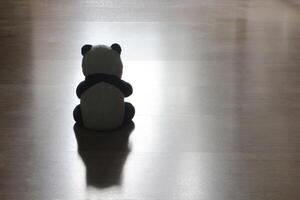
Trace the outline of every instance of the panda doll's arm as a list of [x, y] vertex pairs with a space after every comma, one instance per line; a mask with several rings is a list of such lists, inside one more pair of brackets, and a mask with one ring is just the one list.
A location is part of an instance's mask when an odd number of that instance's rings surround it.
[[124, 95], [124, 97], [127, 97], [131, 95], [133, 91], [132, 86], [127, 82], [123, 80], [120, 80], [117, 85], [118, 85], [118, 87]]
[[85, 81], [83, 81], [77, 86], [76, 93], [78, 98], [81, 98], [82, 93], [86, 90], [86, 85]]

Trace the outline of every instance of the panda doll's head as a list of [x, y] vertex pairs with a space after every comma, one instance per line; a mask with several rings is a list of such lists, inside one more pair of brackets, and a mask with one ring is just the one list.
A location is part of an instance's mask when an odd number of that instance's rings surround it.
[[121, 49], [120, 45], [115, 43], [110, 46], [111, 47], [104, 45], [97, 45], [93, 46], [88, 44], [83, 46], [81, 49], [81, 53], [83, 56], [82, 64], [82, 68], [84, 76], [100, 73], [117, 76], [119, 78], [121, 78], [122, 74], [123, 66], [120, 55], [121, 53]]

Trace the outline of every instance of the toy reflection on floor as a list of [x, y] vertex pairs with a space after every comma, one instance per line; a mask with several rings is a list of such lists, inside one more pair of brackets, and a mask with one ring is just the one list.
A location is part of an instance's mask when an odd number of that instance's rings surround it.
[[122, 180], [122, 176], [121, 178], [123, 168], [130, 150], [128, 143], [128, 141], [130, 134], [134, 129], [134, 124], [135, 123], [131, 122], [124, 126], [123, 126], [117, 130], [109, 132], [99, 132], [88, 130], [79, 124], [77, 122], [74, 126], [74, 131], [76, 136], [78, 147], [78, 152], [84, 163], [86, 167], [86, 177], [87, 185], [99, 188], [106, 188], [112, 186], [121, 185]]
[[76, 91], [78, 98], [80, 98], [80, 104], [74, 109], [73, 114], [75, 121], [81, 124], [91, 130], [112, 130], [129, 123], [135, 115], [135, 108], [129, 103], [124, 101], [124, 97], [129, 97], [132, 93], [132, 86], [128, 83], [122, 80], [123, 65], [121, 59], [121, 49], [120, 45], [115, 43], [110, 46], [100, 45], [84, 45], [81, 50], [83, 58], [82, 63], [82, 71], [86, 79], [79, 84]]

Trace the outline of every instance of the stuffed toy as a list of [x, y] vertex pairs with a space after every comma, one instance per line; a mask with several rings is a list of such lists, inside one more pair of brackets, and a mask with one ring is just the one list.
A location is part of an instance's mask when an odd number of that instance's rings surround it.
[[81, 53], [83, 57], [82, 62], [82, 71], [86, 79], [79, 84], [76, 90], [77, 95], [80, 100], [80, 105], [77, 105], [73, 112], [74, 120], [88, 129], [102, 131], [113, 130], [130, 123], [135, 114], [135, 110], [132, 104], [124, 102], [124, 98], [130, 96], [133, 90], [131, 85], [121, 79], [122, 75], [123, 66], [120, 55], [121, 55], [121, 48], [119, 44], [112, 44], [111, 46], [99, 45], [94, 46], [86, 44], [81, 49]]

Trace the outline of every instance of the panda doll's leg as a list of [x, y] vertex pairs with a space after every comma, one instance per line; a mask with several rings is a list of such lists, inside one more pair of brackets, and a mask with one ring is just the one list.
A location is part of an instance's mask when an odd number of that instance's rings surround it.
[[77, 123], [82, 124], [82, 120], [81, 109], [80, 105], [77, 105], [74, 110], [73, 113], [73, 115], [74, 119]]
[[131, 103], [125, 102], [124, 105], [125, 103], [124, 107], [125, 105], [125, 112], [123, 121], [123, 125], [129, 124], [133, 118], [135, 114], [135, 109], [133, 105]]

